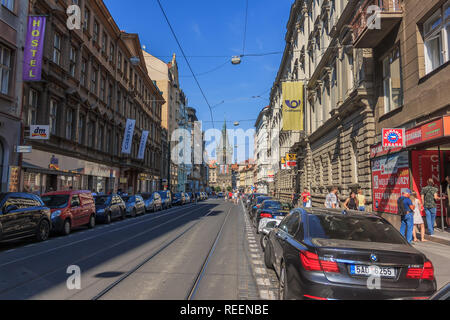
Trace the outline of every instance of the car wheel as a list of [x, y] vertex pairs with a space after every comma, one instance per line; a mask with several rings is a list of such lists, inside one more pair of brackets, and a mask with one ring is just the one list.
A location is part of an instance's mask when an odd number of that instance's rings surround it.
[[48, 239], [50, 231], [50, 225], [48, 221], [46, 220], [42, 220], [39, 225], [36, 234], [36, 240], [39, 242], [45, 241]]
[[287, 275], [286, 270], [284, 262], [283, 262], [280, 269], [279, 288], [279, 300], [287, 300], [288, 298], [288, 294]]
[[109, 212], [106, 216], [105, 220], [105, 224], [110, 224], [111, 222], [111, 215]]
[[66, 219], [64, 222], [62, 230], [62, 234], [65, 235], [66, 235], [70, 234], [71, 230], [71, 225], [70, 220]]
[[89, 224], [88, 225], [89, 229], [93, 229], [95, 226], [95, 216], [93, 215], [91, 215], [89, 220]]
[[121, 219], [124, 220], [126, 219], [126, 211], [125, 210], [121, 210]]
[[264, 258], [265, 266], [269, 269], [273, 269], [273, 265], [271, 261], [271, 249], [270, 245], [267, 240], [266, 245], [264, 252]]
[[265, 251], [265, 249], [267, 241], [266, 235], [262, 234], [260, 238], [260, 244], [263, 251]]

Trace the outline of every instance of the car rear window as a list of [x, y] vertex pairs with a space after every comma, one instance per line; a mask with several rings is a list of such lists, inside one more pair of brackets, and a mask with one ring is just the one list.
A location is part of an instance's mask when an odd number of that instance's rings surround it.
[[270, 199], [271, 198], [263, 197], [259, 197], [261, 198], [257, 198], [257, 204], [259, 204], [266, 200]]
[[52, 195], [50, 196], [44, 196], [41, 198], [44, 203], [48, 208], [53, 209], [59, 209], [67, 207], [70, 195]]
[[405, 243], [402, 236], [394, 227], [383, 220], [376, 217], [348, 216], [343, 215], [311, 215], [308, 217], [309, 233], [309, 237], [312, 238], [356, 241], [365, 242], [372, 242], [396, 244], [403, 244]]
[[96, 196], [95, 198], [94, 196], [95, 202], [95, 204], [98, 205], [105, 205], [109, 204], [110, 200], [110, 197], [108, 196]]

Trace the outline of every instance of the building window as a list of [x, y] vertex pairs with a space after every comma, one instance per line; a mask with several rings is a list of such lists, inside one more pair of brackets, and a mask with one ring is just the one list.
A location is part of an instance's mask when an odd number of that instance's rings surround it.
[[66, 134], [65, 136], [67, 140], [72, 140], [73, 126], [73, 117], [74, 111], [71, 109], [67, 109], [66, 114]]
[[122, 98], [120, 88], [117, 92], [117, 99], [116, 108], [116, 112], [120, 113], [120, 109], [122, 101], [121, 102]]
[[2, 5], [4, 6], [11, 11], [14, 11], [15, 0], [1, 0]]
[[112, 108], [112, 104], [113, 92], [113, 85], [114, 84], [110, 83], [108, 93], [107, 106], [110, 108]]
[[449, 60], [450, 40], [450, 0], [445, 5], [439, 8], [424, 24], [424, 41], [425, 53], [426, 73], [428, 74]]
[[38, 93], [35, 89], [30, 89], [29, 94], [28, 104], [27, 123], [29, 125], [33, 125], [37, 124], [36, 121], [37, 117], [38, 97]]
[[58, 65], [60, 65], [61, 55], [61, 36], [57, 33], [55, 33], [54, 38], [53, 57], [53, 62]]
[[97, 82], [98, 70], [95, 66], [92, 70], [91, 81], [91, 91], [95, 94], [97, 94]]
[[85, 6], [84, 17], [83, 30], [87, 32], [89, 31], [90, 19], [90, 12], [86, 5]]
[[56, 135], [57, 127], [57, 107], [58, 109], [57, 101], [53, 99], [51, 99], [50, 102], [50, 117], [49, 121], [50, 127], [50, 131], [52, 135]]
[[94, 21], [93, 37], [93, 41], [94, 43], [98, 43], [99, 33], [99, 25], [97, 21]]
[[9, 94], [10, 86], [10, 77], [12, 69], [11, 68], [11, 50], [8, 49], [2, 46], [0, 46], [0, 92], [5, 95]]
[[128, 77], [128, 65], [127, 61], [124, 61], [124, 78], [127, 79]]
[[107, 43], [107, 37], [106, 33], [103, 33], [102, 41], [102, 45], [101, 49], [103, 54], [107, 54], [106, 53], [107, 47], [106, 49]]
[[106, 80], [104, 76], [101, 77], [100, 90], [100, 99], [101, 97], [102, 101], [105, 101], [106, 100], [105, 91]]
[[82, 86], [86, 86], [86, 78], [87, 64], [87, 60], [83, 58], [82, 60], [81, 69], [81, 73], [80, 82]]
[[76, 48], [72, 46], [70, 50], [70, 75], [73, 77], [75, 77], [76, 70], [77, 56], [77, 52]]
[[106, 148], [105, 152], [109, 154], [111, 150], [111, 130], [108, 130], [106, 136]]
[[103, 146], [104, 132], [104, 128], [103, 126], [99, 126], [98, 139], [98, 150], [103, 151]]
[[401, 73], [400, 52], [397, 46], [383, 61], [383, 86], [384, 92], [385, 114], [403, 105], [402, 84]]
[[120, 52], [118, 52], [118, 70], [121, 71], [122, 71], [122, 53]]
[[94, 133], [94, 123], [93, 121], [89, 121], [87, 126], [88, 144], [89, 147], [92, 148], [94, 147], [95, 136]]
[[83, 145], [85, 140], [85, 123], [86, 119], [84, 115], [80, 114], [79, 118], [78, 127], [78, 143], [81, 145]]
[[110, 45], [110, 47], [109, 62], [114, 63], [115, 53], [115, 47], [112, 42]]

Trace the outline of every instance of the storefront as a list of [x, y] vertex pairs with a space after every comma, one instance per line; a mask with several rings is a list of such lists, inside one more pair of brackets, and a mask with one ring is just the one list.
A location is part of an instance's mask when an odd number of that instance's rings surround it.
[[[397, 215], [397, 200], [401, 195], [402, 189], [408, 188], [420, 195], [422, 188], [426, 186], [429, 178], [433, 179], [434, 185], [440, 189], [440, 194], [445, 195], [443, 188], [445, 177], [450, 175], [450, 116], [444, 116], [419, 126], [406, 130], [406, 148], [384, 149], [381, 144], [371, 147], [371, 154], [373, 197], [373, 211]], [[447, 200], [437, 201], [437, 222], [440, 227], [442, 221], [448, 225], [447, 212]], [[442, 214], [445, 219], [440, 219]]]
[[24, 154], [22, 169], [23, 169], [22, 182], [23, 189], [29, 192], [40, 194], [54, 190], [66, 190], [70, 189], [79, 190], [81, 189], [94, 191], [98, 193], [114, 191], [118, 188], [118, 179], [120, 172], [118, 168], [114, 168], [104, 165], [62, 155], [45, 152], [36, 149], [28, 154]]

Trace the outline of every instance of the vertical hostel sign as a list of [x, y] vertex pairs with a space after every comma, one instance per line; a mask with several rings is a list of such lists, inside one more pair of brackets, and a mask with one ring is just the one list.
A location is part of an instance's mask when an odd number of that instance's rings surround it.
[[132, 144], [135, 126], [136, 120], [132, 119], [127, 119], [122, 147], [122, 153], [127, 154], [131, 154]]
[[43, 55], [45, 32], [46, 20], [46, 16], [29, 16], [28, 21], [27, 34], [24, 52], [23, 77], [23, 81], [41, 81]]
[[146, 145], [147, 143], [149, 132], [150, 131], [143, 131], [140, 143], [138, 158], [138, 159], [143, 160], [144, 158]]

